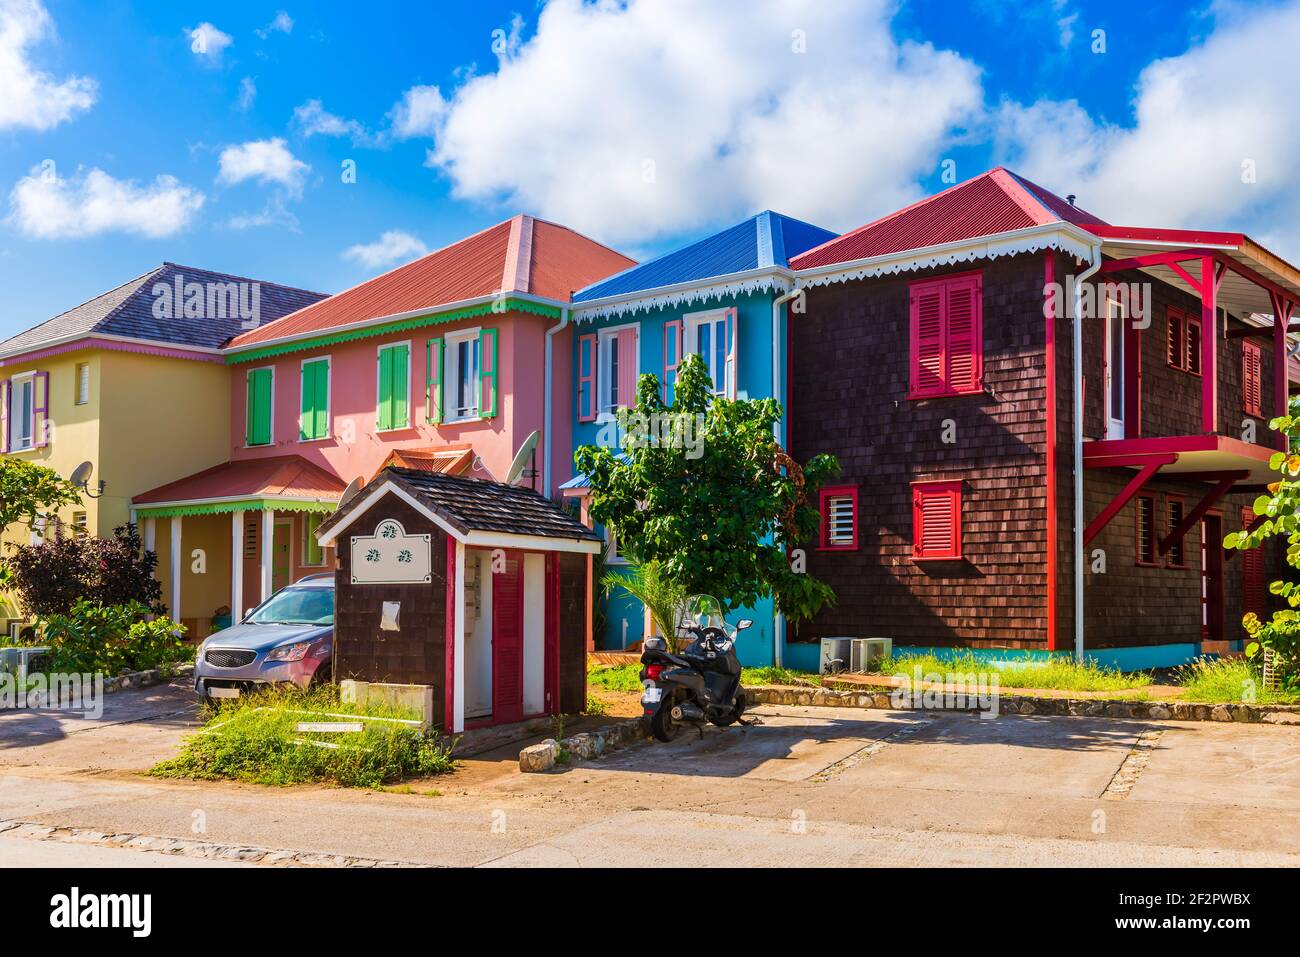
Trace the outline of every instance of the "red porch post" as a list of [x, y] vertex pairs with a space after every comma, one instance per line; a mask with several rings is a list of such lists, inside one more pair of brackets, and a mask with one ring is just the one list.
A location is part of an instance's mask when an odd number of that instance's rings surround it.
[[[1296, 304], [1286, 300], [1276, 292], [1270, 292], [1274, 310], [1274, 328], [1273, 332], [1274, 344], [1274, 416], [1284, 416], [1288, 410], [1289, 388], [1289, 377], [1287, 347], [1287, 336], [1290, 319]], [[1288, 452], [1288, 443], [1285, 434], [1279, 432], [1275, 439], [1275, 445], [1280, 451]]]
[[1046, 332], [1045, 336], [1046, 412], [1046, 447], [1045, 451], [1047, 479], [1045, 492], [1046, 508], [1046, 600], [1047, 624], [1046, 628], [1047, 650], [1057, 650], [1057, 560], [1058, 556], [1057, 499], [1057, 425], [1056, 366], [1054, 290], [1055, 282], [1055, 252], [1050, 249], [1045, 252], [1045, 273], [1044, 277]]
[[1210, 255], [1201, 258], [1201, 274], [1200, 289], [1202, 305], [1201, 341], [1202, 357], [1201, 367], [1202, 377], [1202, 431], [1207, 434], [1217, 433], [1217, 365], [1216, 360], [1218, 343], [1217, 320], [1217, 279], [1215, 270], [1216, 262]]

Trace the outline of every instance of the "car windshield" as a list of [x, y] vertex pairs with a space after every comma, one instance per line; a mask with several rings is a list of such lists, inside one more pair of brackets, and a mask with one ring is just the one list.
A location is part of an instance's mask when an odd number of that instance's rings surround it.
[[290, 587], [280, 591], [259, 607], [246, 619], [246, 623], [257, 624], [294, 624], [327, 625], [333, 623], [335, 596], [333, 588], [305, 587]]

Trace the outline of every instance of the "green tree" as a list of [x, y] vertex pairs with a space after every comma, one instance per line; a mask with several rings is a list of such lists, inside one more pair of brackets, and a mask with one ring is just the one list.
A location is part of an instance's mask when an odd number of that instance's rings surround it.
[[[31, 528], [37, 517], [65, 505], [80, 503], [81, 497], [78, 488], [49, 468], [25, 461], [8, 457], [0, 457], [0, 533], [14, 524]], [[11, 577], [11, 572], [4, 553], [0, 548], [0, 593], [6, 591]], [[0, 594], [0, 602], [5, 597]]]
[[[1244, 550], [1259, 547], [1268, 539], [1281, 536], [1287, 542], [1286, 561], [1292, 567], [1300, 570], [1300, 454], [1278, 452], [1271, 457], [1270, 466], [1283, 477], [1268, 486], [1268, 493], [1260, 495], [1253, 504], [1254, 514], [1264, 518], [1253, 532], [1231, 532], [1224, 540], [1224, 547]], [[1300, 581], [1277, 580], [1269, 585], [1270, 592], [1284, 599], [1289, 607], [1273, 612], [1268, 620], [1261, 620], [1254, 612], [1243, 616], [1243, 625], [1252, 639], [1246, 649], [1247, 655], [1254, 659], [1265, 649], [1273, 653], [1275, 666], [1283, 686], [1290, 690], [1300, 690], [1300, 610]], [[1292, 399], [1287, 415], [1273, 419], [1269, 426], [1287, 436], [1290, 449], [1300, 448], [1300, 401]]]
[[679, 644], [676, 634], [677, 625], [690, 596], [689, 590], [668, 576], [662, 564], [654, 559], [630, 568], [627, 573], [611, 571], [604, 574], [600, 582], [607, 595], [620, 587], [648, 609], [661, 635], [665, 637], [673, 651], [678, 650]]
[[640, 376], [635, 409], [620, 415], [618, 440], [578, 449], [574, 461], [590, 481], [592, 518], [615, 531], [621, 552], [635, 563], [657, 562], [665, 577], [688, 592], [714, 595], [729, 610], [772, 596], [779, 610], [794, 622], [809, 618], [835, 599], [829, 585], [792, 568], [784, 547], [811, 540], [819, 528], [820, 514], [809, 502], [823, 482], [839, 472], [835, 457], [819, 454], [801, 468], [773, 440], [773, 428], [783, 413], [776, 399], [730, 400], [714, 395], [708, 370], [699, 356], [688, 356], [679, 367], [672, 406], [663, 404], [658, 377], [650, 373]]

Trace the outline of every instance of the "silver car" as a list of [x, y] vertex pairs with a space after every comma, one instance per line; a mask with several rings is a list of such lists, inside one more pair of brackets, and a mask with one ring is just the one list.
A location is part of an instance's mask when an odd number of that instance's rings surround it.
[[208, 637], [198, 648], [195, 667], [195, 691], [206, 699], [238, 698], [242, 693], [277, 684], [293, 684], [303, 688], [331, 679], [335, 596], [333, 574], [311, 576], [280, 590], [246, 616], [239, 624]]

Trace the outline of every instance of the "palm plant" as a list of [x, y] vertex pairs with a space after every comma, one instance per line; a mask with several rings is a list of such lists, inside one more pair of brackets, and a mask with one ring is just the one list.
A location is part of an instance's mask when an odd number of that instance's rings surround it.
[[651, 560], [630, 568], [626, 573], [608, 572], [600, 580], [607, 596], [620, 587], [648, 609], [655, 626], [674, 652], [678, 651], [680, 643], [677, 634], [677, 626], [689, 597], [689, 590], [668, 578], [662, 563]]

